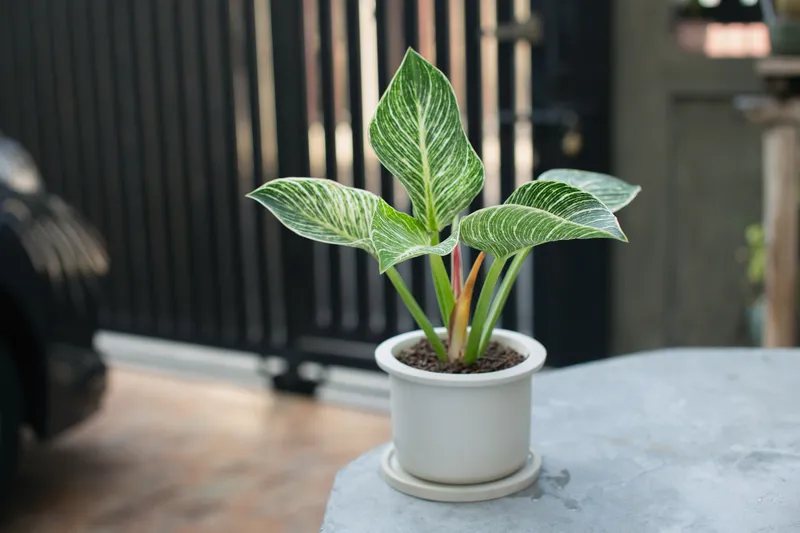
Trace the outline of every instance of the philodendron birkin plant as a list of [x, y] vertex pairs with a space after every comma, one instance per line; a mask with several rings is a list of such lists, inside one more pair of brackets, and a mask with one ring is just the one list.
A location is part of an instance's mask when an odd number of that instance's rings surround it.
[[[268, 208], [289, 230], [316, 241], [360, 248], [377, 260], [377, 268], [390, 279], [421, 331], [395, 337], [377, 349], [378, 364], [393, 376], [392, 405], [395, 444], [402, 468], [418, 477], [442, 483], [481, 483], [520, 468], [528, 453], [526, 420], [508, 420], [522, 434], [522, 458], [519, 446], [486, 442], [486, 433], [506, 431], [485, 422], [454, 423], [451, 407], [450, 422], [436, 419], [446, 415], [438, 407], [469, 400], [438, 401], [434, 391], [448, 389], [464, 391], [473, 386], [472, 397], [480, 406], [462, 402], [463, 411], [497, 420], [504, 418], [490, 411], [494, 403], [476, 391], [489, 388], [493, 379], [489, 374], [446, 375], [400, 365], [394, 356], [425, 337], [442, 363], [454, 363], [462, 369], [479, 361], [493, 339], [522, 354], [526, 361], [517, 365], [527, 378], [544, 362], [544, 349], [533, 340], [510, 331], [499, 335], [495, 327], [526, 257], [535, 246], [554, 241], [597, 238], [627, 241], [614, 213], [632, 200], [640, 189], [608, 175], [570, 170], [551, 170], [514, 191], [503, 204], [463, 213], [484, 186], [484, 166], [465, 136], [455, 95], [445, 75], [410, 48], [380, 102], [369, 126], [369, 141], [380, 162], [401, 182], [411, 200], [412, 214], [402, 213], [371, 192], [342, 185], [330, 180], [299, 177], [274, 179], [248, 195]], [[441, 318], [447, 329], [435, 328], [395, 268], [401, 262], [427, 254]], [[464, 451], [448, 454], [444, 448], [466, 446], [479, 453], [491, 446], [495, 455], [507, 455], [491, 468], [467, 468], [464, 461], [484, 460], [465, 457]], [[464, 282], [461, 244], [480, 251]], [[479, 292], [475, 288], [477, 273], [487, 254], [493, 259]], [[404, 392], [401, 384], [413, 382], [431, 388], [430, 399], [418, 388]], [[403, 398], [413, 393], [412, 404], [429, 401], [433, 404], [411, 408]], [[520, 399], [530, 410], [530, 379], [525, 392]], [[515, 368], [491, 373], [504, 376], [506, 381]], [[463, 456], [460, 464], [442, 465], [457, 456]], [[522, 405], [518, 416], [530, 418]], [[450, 256], [450, 273], [445, 266], [445, 256]], [[472, 312], [472, 299], [477, 291], [477, 301]], [[428, 426], [426, 434], [414, 426]]]

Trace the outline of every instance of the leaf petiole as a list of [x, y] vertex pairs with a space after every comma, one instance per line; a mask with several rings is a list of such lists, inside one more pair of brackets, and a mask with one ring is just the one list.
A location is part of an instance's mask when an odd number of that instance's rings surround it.
[[496, 257], [491, 266], [482, 286], [480, 295], [474, 313], [467, 346], [464, 359], [464, 364], [472, 364], [482, 355], [485, 348], [479, 351], [482, 337], [486, 324], [486, 320], [496, 285], [503, 268], [507, 261], [507, 258], [500, 259]]
[[511, 290], [513, 286], [525, 260], [531, 251], [532, 246], [517, 253], [511, 263], [493, 301], [486, 321], [484, 324], [480, 342], [477, 353], [482, 354], [485, 352], [496, 324], [499, 319]]
[[439, 359], [444, 362], [447, 362], [447, 355], [446, 350], [442, 341], [436, 333], [432, 324], [395, 268], [391, 267], [384, 272], [389, 278], [409, 311], [419, 327], [423, 330], [428, 340], [436, 352]]
[[[454, 304], [454, 298], [450, 283], [450, 279], [447, 273], [442, 257], [434, 254], [430, 254], [429, 258], [435, 291], [443, 323], [446, 327], [449, 323], [450, 317]], [[434, 246], [439, 243], [438, 233], [434, 232], [431, 238], [431, 245]]]

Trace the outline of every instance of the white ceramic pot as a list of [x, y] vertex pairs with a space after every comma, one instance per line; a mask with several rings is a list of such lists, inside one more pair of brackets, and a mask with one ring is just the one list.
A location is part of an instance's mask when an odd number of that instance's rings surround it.
[[[445, 374], [419, 370], [399, 362], [394, 355], [418, 342], [424, 335], [420, 330], [396, 336], [380, 344], [375, 351], [378, 366], [390, 375], [391, 413], [394, 445], [399, 463], [406, 472], [423, 480], [449, 484], [472, 484], [489, 482], [505, 477], [517, 471], [525, 464], [530, 448], [531, 400], [532, 375], [543, 366], [546, 356], [545, 348], [537, 341], [525, 335], [495, 328], [493, 339], [515, 350], [527, 358], [515, 367], [500, 371], [478, 374]], [[438, 328], [436, 333], [445, 336], [445, 328]]]

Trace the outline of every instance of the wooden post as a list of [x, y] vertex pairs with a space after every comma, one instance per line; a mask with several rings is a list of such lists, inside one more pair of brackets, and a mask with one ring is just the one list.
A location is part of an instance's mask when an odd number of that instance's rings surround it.
[[795, 124], [778, 122], [768, 126], [763, 132], [764, 204], [764, 223], [766, 254], [765, 289], [766, 302], [765, 313], [765, 327], [763, 341], [764, 347], [786, 347], [795, 345], [798, 262], [798, 170], [796, 162], [797, 133]]
[[797, 129], [800, 122], [800, 95], [796, 89], [800, 73], [800, 59], [773, 58], [759, 62], [758, 71], [766, 80], [772, 96], [742, 97], [737, 99], [737, 105], [751, 121], [763, 127], [763, 171], [764, 189], [763, 222], [765, 237], [765, 319], [762, 345], [766, 347], [782, 347], [795, 346], [796, 337], [798, 286], [798, 181], [798, 138]]

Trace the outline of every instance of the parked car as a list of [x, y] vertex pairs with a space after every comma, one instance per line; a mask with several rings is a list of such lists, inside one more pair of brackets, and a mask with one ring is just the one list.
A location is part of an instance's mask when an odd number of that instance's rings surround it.
[[106, 387], [106, 368], [102, 356], [94, 349], [94, 337], [98, 327], [98, 308], [109, 263], [105, 247], [100, 235], [71, 207], [58, 197], [47, 193], [34, 161], [19, 143], [0, 134], [0, 501], [11, 491], [19, 453], [20, 430], [27, 425], [42, 442], [50, 439], [96, 412], [100, 406]]

